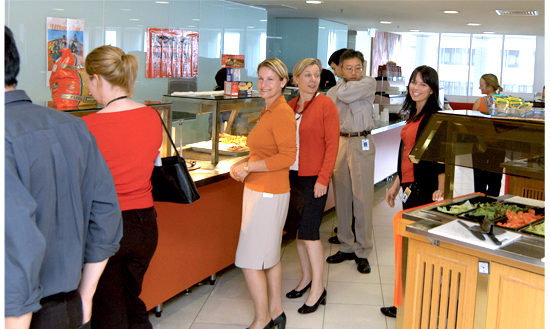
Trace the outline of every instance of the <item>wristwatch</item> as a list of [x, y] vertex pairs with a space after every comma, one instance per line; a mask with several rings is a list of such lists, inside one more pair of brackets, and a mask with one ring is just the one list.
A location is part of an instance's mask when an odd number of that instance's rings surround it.
[[246, 162], [246, 163], [243, 169], [244, 169], [244, 170], [248, 175], [249, 171], [248, 162]]

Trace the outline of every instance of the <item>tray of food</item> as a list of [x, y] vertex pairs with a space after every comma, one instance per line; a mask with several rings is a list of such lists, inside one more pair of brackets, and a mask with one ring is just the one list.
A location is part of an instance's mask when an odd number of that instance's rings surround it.
[[[236, 156], [240, 156], [247, 155], [250, 151], [246, 144], [247, 136], [241, 136], [233, 135], [222, 133], [219, 138], [219, 154], [225, 155]], [[212, 149], [212, 140], [208, 141], [205, 141], [189, 144], [184, 147], [187, 148], [191, 148], [193, 151], [207, 153], [211, 153]]]
[[545, 235], [545, 221], [546, 220], [542, 219], [540, 220], [532, 223], [528, 225], [521, 229], [521, 233], [522, 232], [528, 233], [544, 237]]
[[481, 204], [478, 208], [459, 215], [460, 218], [472, 221], [479, 222], [486, 217], [498, 226], [515, 230], [518, 230], [540, 219], [544, 218], [544, 208], [535, 207], [516, 203], [498, 201], [491, 203]]
[[495, 220], [496, 225], [507, 228], [515, 230], [520, 230], [531, 224], [536, 222], [544, 218], [544, 208], [529, 208], [522, 211], [517, 211], [507, 210], [505, 217]]
[[497, 200], [490, 197], [480, 196], [469, 199], [465, 201], [461, 201], [441, 206], [433, 207], [435, 208], [428, 209], [428, 211], [433, 211], [453, 216], [457, 216], [464, 213], [471, 211], [483, 204], [496, 202]]

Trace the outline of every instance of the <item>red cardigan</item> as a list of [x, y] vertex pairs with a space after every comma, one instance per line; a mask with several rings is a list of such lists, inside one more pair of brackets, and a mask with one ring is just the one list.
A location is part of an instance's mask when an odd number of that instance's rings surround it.
[[87, 124], [89, 130], [95, 136], [99, 148], [106, 161], [114, 180], [121, 210], [141, 209], [153, 207], [151, 176], [155, 160], [162, 142], [162, 125], [157, 111], [149, 107], [142, 107], [131, 110], [107, 113], [93, 113], [82, 118]]
[[[340, 127], [339, 120], [339, 113], [334, 103], [329, 97], [319, 94], [313, 101], [312, 106], [307, 106], [308, 102], [305, 103], [306, 109], [303, 113], [299, 130], [300, 139], [299, 152], [299, 176], [318, 176], [317, 182], [328, 187], [330, 177], [333, 171], [338, 151]], [[289, 106], [293, 108], [298, 108], [297, 104], [298, 98], [294, 98], [289, 102]]]

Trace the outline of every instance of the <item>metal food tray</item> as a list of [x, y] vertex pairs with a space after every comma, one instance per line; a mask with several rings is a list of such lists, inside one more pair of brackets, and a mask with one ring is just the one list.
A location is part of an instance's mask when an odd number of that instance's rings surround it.
[[[248, 155], [251, 149], [245, 148], [235, 151], [229, 150], [227, 149], [232, 146], [236, 146], [236, 144], [229, 144], [219, 143], [219, 154], [233, 156], [241, 156]], [[183, 148], [191, 148], [193, 151], [211, 154], [212, 150], [212, 141], [202, 141], [204, 142], [199, 142], [187, 145]]]
[[528, 231], [528, 229], [532, 226], [534, 226], [543, 223], [545, 220], [545, 218], [542, 218], [529, 224], [525, 226], [520, 230], [522, 233], [526, 233], [534, 235], [540, 237], [545, 238], [545, 235], [543, 234], [539, 234], [535, 232]]
[[[500, 228], [516, 231], [519, 231], [533, 223], [537, 222], [544, 219], [544, 216], [543, 218], [522, 226], [515, 228], [504, 227], [496, 224], [496, 223], [501, 222], [505, 223], [508, 219], [505, 215], [494, 218], [490, 221]], [[469, 213], [474, 212], [475, 208], [465, 213], [462, 213], [459, 217], [462, 219], [480, 223], [483, 219], [483, 216], [477, 216], [469, 215]], [[501, 203], [508, 204], [514, 204], [524, 209], [521, 211], [526, 211], [530, 209], [535, 209], [536, 213], [544, 212], [544, 208], [527, 205], [514, 202], [505, 202], [505, 201]]]
[[[492, 203], [498, 201], [497, 199], [492, 197], [486, 196], [477, 196], [467, 200], [463, 200], [443, 205], [449, 207], [455, 205], [460, 205], [468, 201], [473, 204], [482, 202], [485, 203], [487, 202]], [[462, 214], [475, 210], [476, 208], [460, 213], [455, 214], [444, 212], [438, 210], [437, 207], [442, 205], [439, 204], [433, 207], [421, 210], [423, 212], [429, 213], [437, 215], [444, 215], [453, 217], [457, 217]]]

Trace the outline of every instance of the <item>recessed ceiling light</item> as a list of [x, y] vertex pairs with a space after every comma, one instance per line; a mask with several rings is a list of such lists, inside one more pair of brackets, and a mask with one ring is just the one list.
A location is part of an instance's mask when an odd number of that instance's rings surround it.
[[252, 29], [255, 27], [253, 26], [247, 26], [247, 28]]
[[119, 9], [122, 11], [131, 11], [131, 9]]
[[411, 29], [410, 32], [418, 32], [421, 30], [415, 29]]
[[324, 26], [320, 26], [319, 29], [325, 29], [325, 27]]
[[139, 21], [139, 19], [133, 18], [128, 20], [132, 21]]
[[493, 34], [496, 32], [490, 31], [486, 31], [482, 33], [486, 34]]
[[381, 24], [390, 24], [393, 22], [389, 21], [380, 21]]
[[200, 21], [200, 19], [194, 18], [196, 19], [191, 19], [194, 21]]
[[155, 3], [160, 4], [169, 4], [169, 2], [167, 1], [155, 1]]
[[306, 0], [306, 3], [311, 4], [320, 4], [324, 1], [316, 0]]
[[53, 8], [53, 10], [60, 11], [64, 11], [64, 9], [62, 8]]
[[447, 10], [443, 12], [446, 14], [458, 14], [459, 12], [460, 11], [452, 10]]
[[266, 22], [269, 20], [265, 19], [261, 19], [263, 20], [260, 20], [260, 22]]
[[466, 25], [471, 26], [479, 26], [482, 24], [478, 23], [469, 23]]
[[197, 26], [189, 25], [188, 26], [188, 27], [193, 28], [195, 28]]

